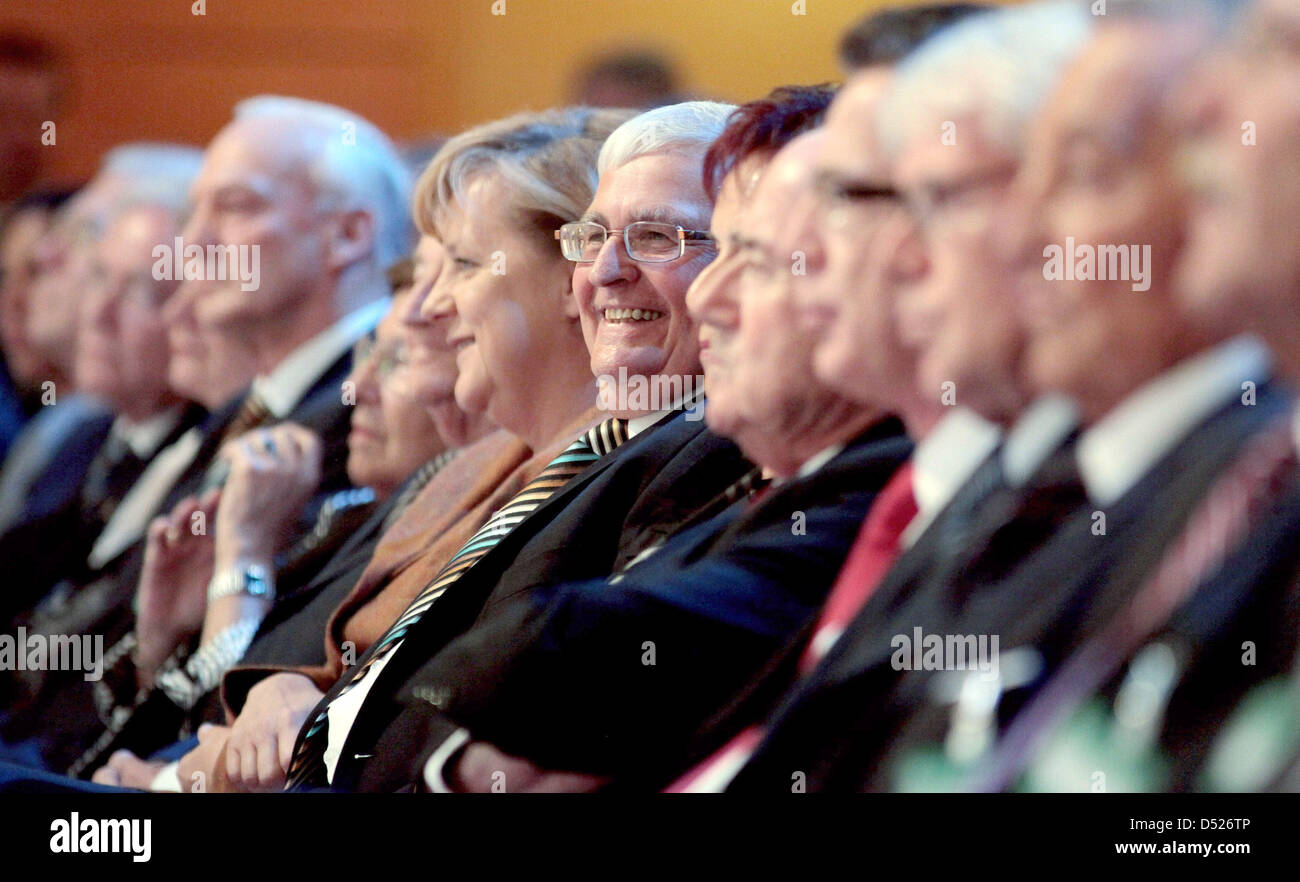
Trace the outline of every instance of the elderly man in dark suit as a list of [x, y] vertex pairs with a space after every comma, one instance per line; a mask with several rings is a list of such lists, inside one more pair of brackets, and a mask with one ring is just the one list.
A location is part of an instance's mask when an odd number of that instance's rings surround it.
[[[221, 445], [260, 426], [291, 421], [315, 432], [322, 443], [321, 491], [331, 493], [346, 485], [346, 439], [349, 415], [342, 384], [349, 371], [352, 346], [377, 323], [387, 306], [386, 267], [408, 253], [412, 238], [408, 216], [409, 174], [388, 139], [365, 120], [333, 106], [269, 95], [241, 103], [234, 119], [210, 144], [192, 194], [194, 206], [171, 261], [154, 269], [164, 274], [179, 264], [186, 279], [165, 307], [170, 343], [169, 379], [176, 392], [209, 405], [213, 415], [158, 454], [124, 498], [89, 551], [90, 577], [60, 588], [26, 620], [29, 628], [48, 633], [100, 632], [116, 657], [133, 649], [133, 615], [129, 607], [143, 557], [143, 534], [150, 518], [222, 482]], [[46, 764], [61, 769], [86, 747], [98, 726], [88, 684], [76, 675], [48, 677], [5, 722], [4, 739], [31, 738]], [[212, 595], [241, 601], [229, 628], [246, 646], [252, 621], [264, 615], [274, 590], [246, 566], [237, 548], [230, 569], [213, 574]], [[226, 507], [255, 507], [267, 501], [252, 493], [222, 500]], [[267, 457], [290, 457], [294, 451], [276, 450], [255, 434]]]
[[[1186, 154], [1193, 160], [1184, 166], [1191, 210], [1187, 245], [1180, 263], [1178, 284], [1181, 301], [1201, 322], [1260, 336], [1275, 356], [1279, 375], [1294, 387], [1300, 380], [1300, 257], [1287, 237], [1280, 242], [1274, 232], [1300, 216], [1300, 202], [1294, 188], [1300, 120], [1287, 85], [1300, 71], [1300, 54], [1283, 37], [1300, 31], [1300, 12], [1291, 3], [1260, 0], [1245, 14], [1236, 32], [1201, 63], [1182, 89], [1179, 102]], [[1294, 744], [1294, 727], [1280, 721], [1295, 720], [1297, 656], [1293, 651], [1288, 670], [1254, 685], [1230, 715], [1210, 746], [1203, 768], [1189, 786], [1213, 791], [1300, 790], [1300, 749]], [[1297, 637], [1293, 625], [1289, 632], [1262, 629], [1247, 638], [1263, 652], [1260, 634], [1269, 633], [1278, 643], [1269, 654], [1286, 656], [1286, 646]], [[1240, 668], [1229, 662], [1219, 671], [1235, 675]], [[1256, 129], [1277, 133], [1268, 139], [1255, 138]], [[1274, 557], [1285, 559], [1285, 548], [1271, 550]]]

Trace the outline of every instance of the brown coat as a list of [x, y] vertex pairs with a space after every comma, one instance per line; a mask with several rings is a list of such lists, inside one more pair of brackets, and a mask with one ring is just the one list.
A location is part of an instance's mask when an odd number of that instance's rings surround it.
[[354, 588], [331, 616], [324, 638], [327, 662], [322, 666], [234, 668], [223, 677], [222, 696], [228, 713], [238, 713], [250, 688], [265, 677], [281, 671], [306, 674], [324, 692], [342, 675], [345, 652], [352, 663], [397, 620], [418, 592], [432, 581], [448, 560], [493, 514], [533, 479], [581, 433], [605, 415], [593, 408], [563, 430], [549, 446], [530, 456], [528, 447], [502, 429], [469, 446], [432, 479], [381, 539], [373, 557]]

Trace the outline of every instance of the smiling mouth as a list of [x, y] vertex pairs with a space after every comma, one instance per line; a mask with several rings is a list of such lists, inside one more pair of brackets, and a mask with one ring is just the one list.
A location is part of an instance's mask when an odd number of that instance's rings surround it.
[[603, 312], [605, 321], [613, 323], [619, 323], [635, 321], [654, 321], [664, 316], [663, 312], [645, 309], [620, 309], [606, 308]]

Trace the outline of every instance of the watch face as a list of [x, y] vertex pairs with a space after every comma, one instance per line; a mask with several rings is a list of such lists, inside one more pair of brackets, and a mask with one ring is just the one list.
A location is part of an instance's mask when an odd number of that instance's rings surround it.
[[245, 589], [250, 595], [260, 597], [269, 594], [269, 588], [266, 569], [259, 565], [249, 565], [245, 571]]

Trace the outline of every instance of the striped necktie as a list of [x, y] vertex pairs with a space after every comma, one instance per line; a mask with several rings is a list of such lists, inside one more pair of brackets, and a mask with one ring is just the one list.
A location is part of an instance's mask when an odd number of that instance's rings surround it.
[[610, 418], [584, 433], [491, 517], [449, 560], [429, 584], [419, 593], [400, 617], [368, 651], [349, 676], [345, 676], [322, 701], [295, 752], [288, 774], [286, 790], [313, 781], [323, 765], [330, 705], [364, 680], [371, 669], [397, 648], [406, 634], [434, 604], [440, 595], [553, 494], [592, 463], [627, 441], [627, 420]]

